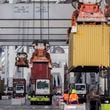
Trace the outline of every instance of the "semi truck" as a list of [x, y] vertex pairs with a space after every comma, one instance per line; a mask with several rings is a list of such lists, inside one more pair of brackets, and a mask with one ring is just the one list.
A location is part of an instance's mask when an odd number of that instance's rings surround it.
[[52, 103], [52, 96], [51, 92], [52, 94], [51, 83], [52, 85], [51, 80], [51, 67], [52, 69], [50, 54], [47, 52], [46, 47], [46, 42], [38, 41], [34, 41], [33, 44], [34, 49], [35, 49], [32, 55], [30, 62], [32, 66], [31, 65], [31, 70], [30, 85], [30, 93], [28, 97], [30, 101], [31, 104], [44, 105], [51, 105]]
[[1, 80], [0, 78], [0, 101], [2, 99], [2, 95], [4, 95], [5, 86], [4, 85], [4, 80]]
[[26, 80], [23, 78], [15, 78], [17, 79], [13, 79], [13, 98], [20, 97], [25, 97], [26, 95]]

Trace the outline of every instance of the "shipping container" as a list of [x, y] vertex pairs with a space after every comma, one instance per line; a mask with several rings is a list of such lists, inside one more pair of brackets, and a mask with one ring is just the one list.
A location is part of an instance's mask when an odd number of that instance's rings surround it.
[[0, 93], [3, 93], [4, 91], [4, 80], [0, 80]]
[[2, 99], [2, 95], [4, 95], [4, 89], [5, 91], [4, 84], [4, 80], [0, 80], [0, 101]]
[[33, 80], [36, 79], [34, 80], [41, 79], [50, 79], [50, 70], [48, 66], [48, 62], [36, 62], [34, 63], [33, 64], [33, 65], [31, 69], [31, 80]]
[[71, 70], [79, 66], [88, 66], [109, 67], [110, 65], [110, 26], [109, 26], [105, 24], [100, 24], [96, 25], [92, 24], [79, 24], [77, 27], [77, 31], [76, 33], [72, 33], [70, 34], [69, 45], [69, 70]]

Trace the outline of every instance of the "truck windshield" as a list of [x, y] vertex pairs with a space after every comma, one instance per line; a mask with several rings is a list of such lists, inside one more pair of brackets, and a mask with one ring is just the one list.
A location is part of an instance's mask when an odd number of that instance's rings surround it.
[[22, 86], [18, 86], [17, 85], [16, 90], [24, 90], [24, 87]]
[[85, 90], [85, 85], [76, 85], [76, 90]]
[[37, 88], [40, 89], [44, 89], [49, 88], [49, 84], [45, 81], [41, 81], [37, 82]]

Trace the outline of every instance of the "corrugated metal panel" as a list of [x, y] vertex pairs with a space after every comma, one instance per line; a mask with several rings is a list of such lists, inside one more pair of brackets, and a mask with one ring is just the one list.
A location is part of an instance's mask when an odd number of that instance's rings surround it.
[[78, 25], [78, 32], [73, 34], [72, 33], [70, 37], [69, 56], [69, 68], [73, 67], [82, 66], [103, 66], [107, 67], [110, 66], [109, 61], [110, 52], [109, 54], [110, 40], [109, 41], [110, 34], [110, 29], [108, 25], [85, 25], [81, 24], [83, 25]]
[[0, 80], [0, 94], [4, 92], [4, 80]]
[[31, 79], [50, 79], [50, 69], [48, 67], [48, 63], [47, 63], [41, 62], [43, 63], [33, 63], [33, 67], [31, 69]]

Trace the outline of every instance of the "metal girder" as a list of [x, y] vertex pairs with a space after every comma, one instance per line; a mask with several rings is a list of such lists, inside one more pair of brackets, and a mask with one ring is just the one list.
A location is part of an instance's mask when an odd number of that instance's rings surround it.
[[[25, 4], [23, 3], [20, 4], [0, 4], [0, 45], [31, 45], [31, 44], [34, 39], [38, 39], [47, 40], [53, 45], [59, 45], [64, 44], [62, 45], [67, 45], [66, 40], [67, 42], [67, 30], [71, 25], [71, 17], [73, 10], [73, 6], [72, 8], [71, 4], [60, 4], [50, 3], [49, 6], [49, 10], [48, 9], [47, 4], [48, 3], [43, 3], [43, 6], [41, 8], [40, 5], [39, 3], [34, 4], [32, 3]], [[42, 18], [40, 18], [40, 13], [42, 13]], [[48, 11], [49, 11], [49, 17], [48, 15]], [[42, 29], [42, 34], [41, 32]], [[41, 24], [42, 22], [42, 26]]]
[[[23, 42], [25, 43], [15, 41], [11, 42], [6, 41], [8, 42], [5, 41], [5, 44], [4, 42], [0, 42], [0, 45], [3, 46], [20, 46], [18, 45], [23, 46], [21, 45], [26, 46], [32, 46], [32, 44], [33, 40], [29, 41], [31, 42]], [[55, 46], [57, 45], [58, 46], [67, 46], [68, 45], [65, 40], [58, 40], [54, 41], [49, 41], [49, 45], [52, 46], [56, 45]]]
[[[0, 16], [0, 19], [22, 19], [20, 20], [25, 19], [40, 19], [40, 15], [42, 12], [42, 19], [45, 20], [43, 19], [48, 19], [48, 3], [42, 3], [42, 7], [40, 4], [41, 3], [20, 3], [18, 4], [0, 4], [0, 14], [3, 16]], [[49, 3], [49, 19], [71, 19], [72, 14], [73, 10], [73, 6], [72, 8], [71, 4], [61, 4]]]

